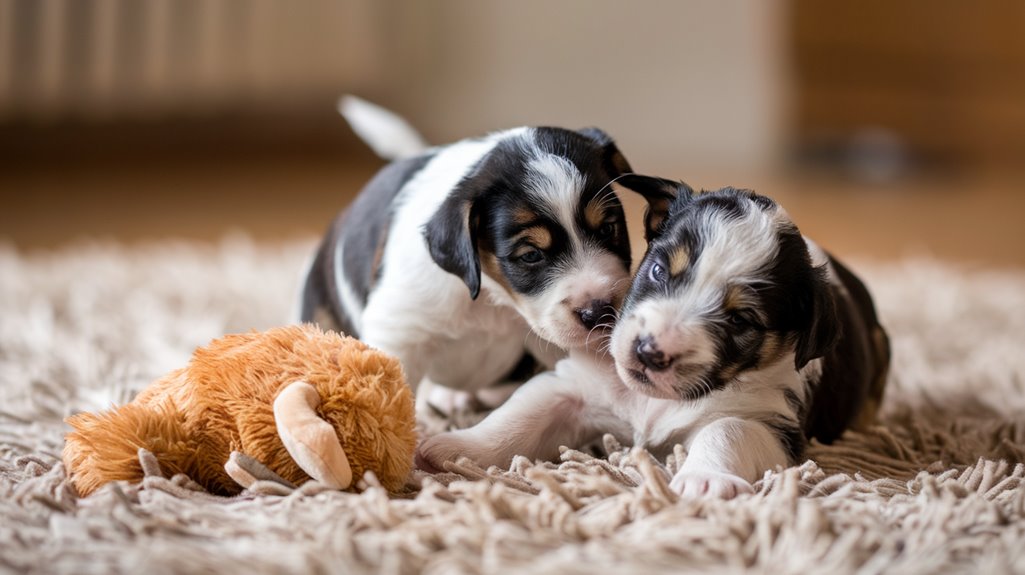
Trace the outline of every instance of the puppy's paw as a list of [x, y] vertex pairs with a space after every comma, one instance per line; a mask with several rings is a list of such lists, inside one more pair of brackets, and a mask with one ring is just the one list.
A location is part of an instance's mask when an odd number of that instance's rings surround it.
[[453, 389], [435, 384], [430, 387], [426, 400], [427, 405], [446, 417], [450, 417], [458, 412], [465, 412], [476, 411], [479, 407], [473, 394], [468, 392]]
[[461, 457], [466, 457], [484, 467], [500, 463], [493, 460], [494, 456], [484, 446], [473, 440], [465, 430], [460, 431], [441, 433], [426, 439], [421, 443], [416, 452], [415, 461], [417, 468], [432, 473], [438, 473], [444, 471], [444, 463], [448, 461], [454, 462]]
[[731, 499], [740, 494], [753, 493], [753, 487], [749, 482], [735, 475], [715, 471], [693, 470], [680, 470], [673, 478], [670, 484], [671, 488], [682, 497], [711, 497], [725, 499]]

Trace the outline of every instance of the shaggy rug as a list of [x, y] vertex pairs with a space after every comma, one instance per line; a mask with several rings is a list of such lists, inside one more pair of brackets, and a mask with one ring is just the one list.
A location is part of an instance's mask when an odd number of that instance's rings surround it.
[[[368, 475], [359, 494], [330, 492], [312, 483], [293, 491], [268, 485], [231, 499], [206, 494], [184, 477], [164, 478], [156, 470], [139, 485], [111, 484], [89, 498], [77, 498], [58, 459], [66, 414], [125, 401], [156, 376], [185, 363], [193, 348], [223, 333], [270, 327], [286, 320], [309, 243], [258, 245], [236, 237], [214, 245], [166, 243], [130, 248], [92, 243], [30, 256], [0, 245], [0, 571], [71, 573], [364, 573], [546, 573], [815, 572], [844, 573], [1023, 572], [1025, 562], [1025, 274], [954, 267], [925, 259], [884, 265], [852, 262], [872, 288], [893, 341], [894, 361], [881, 424], [867, 433], [849, 433], [833, 446], [812, 445], [805, 464], [765, 474], [752, 495], [732, 500], [678, 500], [666, 484], [684, 454], [680, 449], [665, 462], [609, 439], [596, 449], [565, 450], [558, 462], [533, 462], [519, 457], [509, 470], [482, 469], [466, 459], [446, 474], [414, 478], [404, 493], [387, 494]], [[460, 414], [456, 421], [429, 421], [424, 431], [470, 422], [480, 414]]]

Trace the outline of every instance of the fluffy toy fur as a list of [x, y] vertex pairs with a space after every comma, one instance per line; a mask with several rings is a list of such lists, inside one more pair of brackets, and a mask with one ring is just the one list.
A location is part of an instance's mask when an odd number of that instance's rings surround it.
[[86, 496], [110, 480], [138, 481], [144, 477], [137, 451], [144, 447], [156, 456], [164, 473], [185, 473], [213, 493], [234, 494], [242, 489], [225, 466], [234, 450], [250, 456], [286, 480], [298, 485], [321, 473], [318, 479], [344, 489], [370, 469], [388, 490], [400, 488], [411, 469], [416, 440], [413, 396], [395, 359], [356, 340], [310, 326], [288, 326], [267, 331], [225, 336], [196, 351], [187, 367], [172, 372], [150, 385], [128, 404], [101, 413], [81, 413], [66, 419], [74, 430], [68, 433], [62, 457], [78, 491]]

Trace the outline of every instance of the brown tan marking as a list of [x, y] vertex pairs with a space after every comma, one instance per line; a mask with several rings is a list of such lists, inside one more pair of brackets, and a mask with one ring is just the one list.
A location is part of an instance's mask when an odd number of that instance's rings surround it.
[[777, 361], [781, 358], [786, 350], [782, 340], [778, 334], [769, 332], [764, 335], [762, 346], [759, 352], [759, 365], [763, 366], [768, 365]]
[[720, 376], [723, 380], [728, 381], [732, 380], [739, 374], [741, 367], [739, 364], [733, 364], [724, 366], [720, 374]]
[[872, 344], [875, 355], [874, 359], [878, 367], [872, 381], [872, 385], [861, 409], [851, 426], [856, 429], [865, 429], [876, 423], [877, 412], [883, 399], [885, 386], [888, 376], [891, 350], [888, 336], [881, 327], [877, 326], [872, 331]]
[[667, 217], [670, 203], [669, 199], [658, 198], [649, 200], [649, 205], [645, 211], [644, 221], [645, 223], [645, 239], [650, 242], [655, 236], [657, 231]]
[[689, 251], [685, 247], [679, 246], [670, 253], [668, 258], [669, 270], [670, 275], [675, 276], [679, 275], [685, 271], [689, 265], [690, 261]]
[[514, 222], [521, 225], [527, 225], [537, 220], [538, 216], [534, 211], [524, 207], [518, 207], [513, 209], [511, 216]]
[[604, 224], [605, 214], [598, 203], [598, 202], [593, 201], [584, 208], [584, 218], [587, 226], [593, 230], [599, 229]]
[[729, 311], [734, 311], [752, 308], [756, 302], [753, 298], [749, 288], [741, 285], [734, 285], [727, 288], [723, 303], [724, 310]]
[[377, 241], [371, 267], [371, 272], [368, 291], [372, 291], [379, 276], [379, 272], [382, 263], [384, 251], [388, 237], [388, 228], [386, 227], [381, 233]]
[[496, 255], [490, 251], [486, 251], [482, 249], [479, 255], [483, 274], [491, 278], [502, 286], [505, 291], [515, 296], [515, 292], [509, 284], [507, 279], [500, 266]]
[[549, 229], [544, 226], [533, 226], [522, 231], [515, 239], [524, 238], [535, 247], [544, 250], [550, 249], [552, 242], [552, 235]]

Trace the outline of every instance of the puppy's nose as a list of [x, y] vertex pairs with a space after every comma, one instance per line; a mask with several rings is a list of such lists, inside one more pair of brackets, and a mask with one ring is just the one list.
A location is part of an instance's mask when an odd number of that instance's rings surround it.
[[635, 354], [638, 360], [646, 367], [654, 371], [662, 371], [669, 367], [672, 363], [674, 358], [667, 355], [658, 348], [653, 337], [649, 335], [635, 340]]
[[614, 311], [610, 301], [594, 299], [589, 302], [586, 306], [575, 310], [582, 324], [588, 329], [593, 329], [600, 323], [602, 318], [607, 315], [611, 315]]

